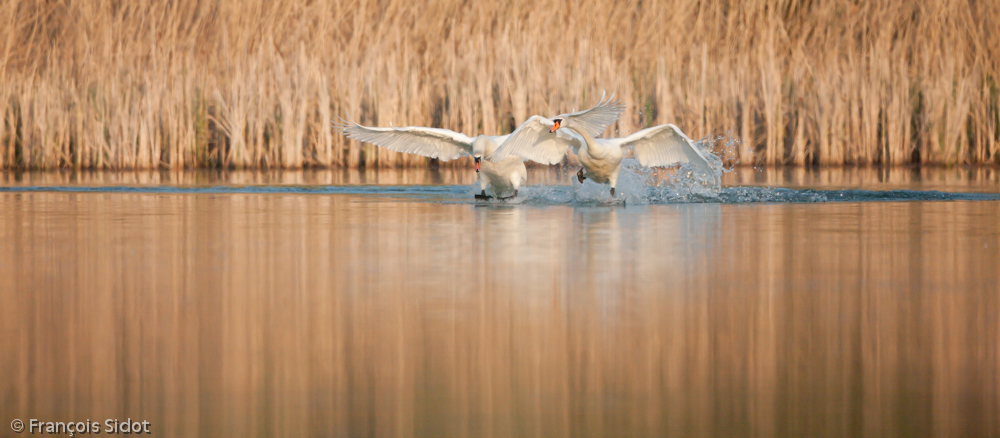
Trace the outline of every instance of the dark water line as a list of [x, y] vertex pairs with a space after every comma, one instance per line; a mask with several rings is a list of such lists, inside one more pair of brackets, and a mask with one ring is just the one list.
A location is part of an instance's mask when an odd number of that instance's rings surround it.
[[[629, 196], [627, 202], [633, 203], [637, 200], [644, 204], [710, 203], [733, 204], [774, 203], [874, 202], [935, 201], [1000, 201], [1000, 193], [974, 193], [904, 190], [873, 191], [869, 190], [828, 190], [777, 188], [745, 186], [724, 188], [716, 194], [686, 192], [669, 188], [655, 188], [648, 193]], [[452, 201], [472, 201], [472, 189], [468, 186], [456, 185], [440, 186], [418, 185], [394, 186], [368, 185], [356, 185], [342, 186], [327, 185], [323, 186], [218, 186], [196, 187], [160, 186], [12, 186], [0, 187], [0, 192], [15, 193], [42, 192], [99, 193], [158, 194], [283, 194], [362, 195], [425, 198], [440, 197]], [[521, 198], [514, 203], [522, 205], [555, 205], [579, 203], [580, 199], [574, 196], [574, 188], [570, 186], [542, 185], [525, 187]]]

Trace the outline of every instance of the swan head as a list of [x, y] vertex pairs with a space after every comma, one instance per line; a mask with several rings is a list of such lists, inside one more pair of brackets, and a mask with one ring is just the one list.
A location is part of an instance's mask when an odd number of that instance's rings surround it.
[[476, 138], [473, 143], [472, 148], [472, 155], [474, 159], [475, 167], [477, 173], [480, 172], [481, 162], [482, 158], [486, 153], [486, 151], [489, 140], [487, 137], [481, 135]]
[[563, 125], [564, 121], [562, 118], [555, 118], [557, 119], [553, 119], [553, 124], [554, 123], [550, 130], [550, 133], [554, 133]]

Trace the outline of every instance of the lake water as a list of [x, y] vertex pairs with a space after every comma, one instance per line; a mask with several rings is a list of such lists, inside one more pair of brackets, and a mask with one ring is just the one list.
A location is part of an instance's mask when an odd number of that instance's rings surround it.
[[1000, 185], [996, 169], [741, 170], [725, 175], [719, 195], [692, 194], [669, 186], [608, 206], [603, 187], [574, 189], [564, 173], [533, 170], [521, 200], [511, 203], [477, 203], [472, 200], [474, 173], [453, 171], [210, 173], [0, 173], [0, 420], [82, 421], [149, 420], [154, 436], [410, 436], [433, 437], [466, 436], [1000, 436]]

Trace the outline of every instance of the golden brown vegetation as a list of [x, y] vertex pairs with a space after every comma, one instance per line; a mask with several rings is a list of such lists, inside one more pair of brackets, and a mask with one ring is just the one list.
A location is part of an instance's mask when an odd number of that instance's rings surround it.
[[655, 123], [673, 122], [693, 136], [726, 135], [742, 139], [737, 156], [742, 164], [969, 163], [998, 162], [1000, 135], [1000, 2], [967, 0], [897, 1], [790, 0], [625, 2], [556, 0], [498, 2], [486, 1], [326, 0], [30, 1], [0, 0], [0, 168], [123, 168], [360, 166], [425, 166], [429, 161], [347, 141], [330, 129], [329, 121], [342, 114], [373, 125], [410, 124], [445, 127], [471, 134], [505, 132], [532, 114], [554, 114], [594, 103], [603, 89], [620, 94], [629, 110], [615, 128], [622, 133]]

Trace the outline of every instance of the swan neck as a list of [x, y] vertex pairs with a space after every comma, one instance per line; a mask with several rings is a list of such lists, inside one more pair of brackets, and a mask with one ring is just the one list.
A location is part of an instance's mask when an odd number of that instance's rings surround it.
[[570, 126], [563, 126], [563, 128], [568, 129], [574, 132], [583, 137], [587, 145], [588, 153], [596, 158], [604, 155], [603, 150], [599, 144], [595, 141], [591, 135], [585, 131], [578, 130], [574, 127]]
[[476, 149], [475, 145], [477, 144], [482, 147], [482, 157], [488, 157], [493, 155], [499, 147], [493, 139], [488, 136], [484, 135], [479, 135], [474, 142], [474, 154]]

